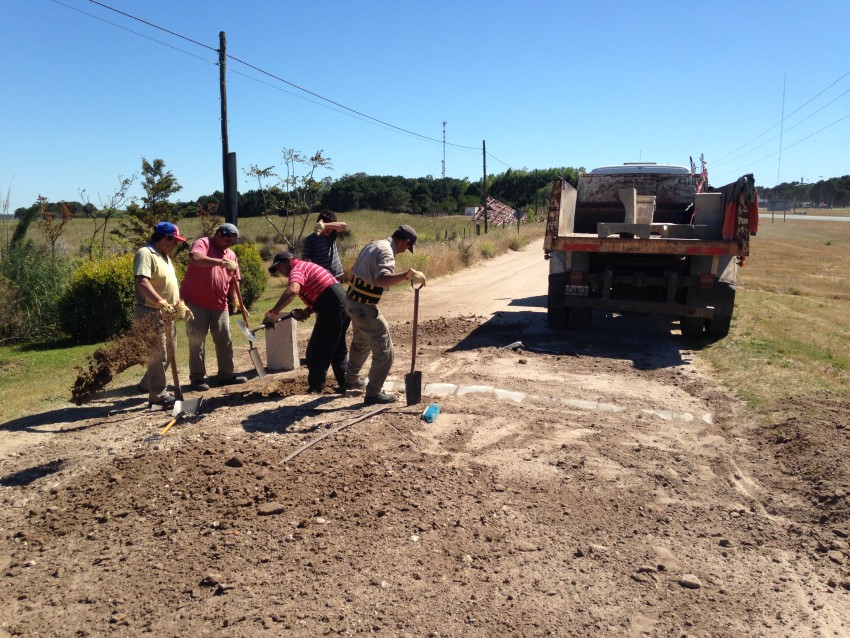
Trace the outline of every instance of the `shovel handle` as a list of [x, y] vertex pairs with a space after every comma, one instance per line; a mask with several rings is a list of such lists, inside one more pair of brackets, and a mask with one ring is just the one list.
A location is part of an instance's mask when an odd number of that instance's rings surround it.
[[417, 344], [418, 322], [419, 294], [421, 286], [417, 287], [414, 287], [414, 306], [413, 325], [412, 348], [411, 375], [414, 372], [415, 368]]
[[248, 320], [248, 315], [244, 303], [241, 291], [241, 287], [238, 279], [234, 277], [233, 282], [235, 286], [235, 290], [237, 298], [240, 308], [244, 323], [250, 330], [250, 326]]
[[169, 430], [176, 422], [178, 417], [174, 416], [169, 422], [160, 432], [160, 436], [164, 436]]
[[162, 312], [166, 346], [166, 355], [171, 368], [173, 384], [175, 389], [175, 397], [179, 400], [183, 401], [183, 395], [178, 378], [177, 366], [173, 336], [174, 326], [174, 317], [173, 313], [166, 312]]

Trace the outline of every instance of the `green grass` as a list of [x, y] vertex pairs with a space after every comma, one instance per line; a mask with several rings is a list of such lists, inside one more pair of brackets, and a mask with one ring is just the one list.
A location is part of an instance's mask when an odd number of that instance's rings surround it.
[[740, 273], [736, 305], [729, 337], [703, 349], [698, 356], [711, 365], [726, 385], [757, 410], [786, 399], [826, 392], [850, 398], [850, 224], [791, 220], [771, 223], [762, 223], [759, 235], [751, 240], [751, 256]]

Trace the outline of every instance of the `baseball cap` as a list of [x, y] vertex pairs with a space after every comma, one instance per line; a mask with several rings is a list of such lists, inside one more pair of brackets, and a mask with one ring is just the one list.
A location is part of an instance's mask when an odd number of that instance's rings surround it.
[[408, 249], [412, 254], [414, 251], [414, 245], [417, 238], [417, 234], [414, 228], [409, 225], [401, 225], [394, 232], [392, 236], [395, 239], [407, 239], [411, 242]]
[[239, 237], [239, 231], [237, 227], [233, 224], [229, 223], [225, 223], [218, 228], [216, 232], [220, 232], [226, 236], [232, 235], [233, 236]]
[[290, 260], [294, 259], [294, 255], [287, 251], [281, 251], [276, 254], [268, 270], [269, 272], [273, 274], [277, 272], [276, 268], [279, 263], [284, 260]]
[[165, 235], [174, 236], [177, 240], [185, 242], [186, 238], [180, 235], [178, 227], [174, 224], [166, 221], [161, 221], [154, 226], [154, 233], [159, 233]]

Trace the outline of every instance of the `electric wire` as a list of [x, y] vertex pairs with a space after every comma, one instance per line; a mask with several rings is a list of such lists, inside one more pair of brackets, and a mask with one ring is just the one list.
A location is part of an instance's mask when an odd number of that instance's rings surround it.
[[[847, 94], [850, 93], [850, 89], [848, 89], [836, 97], [798, 122], [787, 128], [783, 131], [786, 133], [794, 129]], [[779, 135], [776, 135], [761, 144], [749, 150], [742, 154], [728, 160], [713, 162], [713, 167], [730, 163], [739, 159], [759, 149], [780, 137]]]
[[773, 124], [767, 129], [750, 140], [724, 156], [712, 163], [714, 164], [720, 163], [724, 160], [744, 148], [787, 120], [797, 113], [824, 93], [850, 74], [850, 70], [841, 76], [826, 87], [799, 107]]
[[793, 147], [826, 130], [850, 117], [850, 112], [840, 118], [802, 138], [785, 146], [781, 149], [767, 155], [751, 162], [739, 168], [725, 171], [718, 173], [721, 175], [732, 174], [732, 173], [740, 175], [742, 171], [746, 170], [750, 166], [771, 158], [783, 151]]
[[[338, 108], [356, 115], [359, 119], [377, 124], [384, 128], [391, 129], [419, 139], [442, 145], [442, 140], [421, 134], [369, 115], [312, 91], [253, 64], [231, 55], [227, 53], [226, 58], [243, 65], [260, 73]], [[214, 52], [218, 53], [220, 50], [161, 26], [110, 6], [97, 0], [87, 0], [91, 3], [181, 39]], [[454, 148], [478, 151], [476, 147], [469, 146], [448, 142], [444, 144]], [[58, 4], [65, 4], [57, 0], [52, 0]], [[503, 164], [509, 165], [494, 157], [498, 161]]]

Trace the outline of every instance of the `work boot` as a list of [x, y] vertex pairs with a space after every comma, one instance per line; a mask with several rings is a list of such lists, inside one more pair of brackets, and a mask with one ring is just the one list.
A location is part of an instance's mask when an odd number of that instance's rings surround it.
[[364, 399], [365, 405], [387, 404], [393, 403], [397, 401], [397, 396], [392, 393], [381, 393], [373, 397], [366, 396]]
[[221, 385], [243, 384], [247, 382], [247, 377], [239, 375], [240, 376], [234, 376], [227, 379], [221, 381]]
[[355, 390], [359, 390], [361, 391], [365, 389], [367, 382], [365, 379], [359, 379], [355, 382], [350, 382], [344, 383], [336, 387], [335, 390], [338, 393], [343, 394], [347, 391]]
[[197, 382], [192, 382], [190, 386], [192, 390], [202, 392], [208, 391], [210, 388], [209, 384], [203, 381], [199, 381]]
[[173, 408], [176, 400], [174, 396], [167, 392], [158, 396], [157, 399], [149, 402], [149, 408], [165, 409], [169, 409]]

